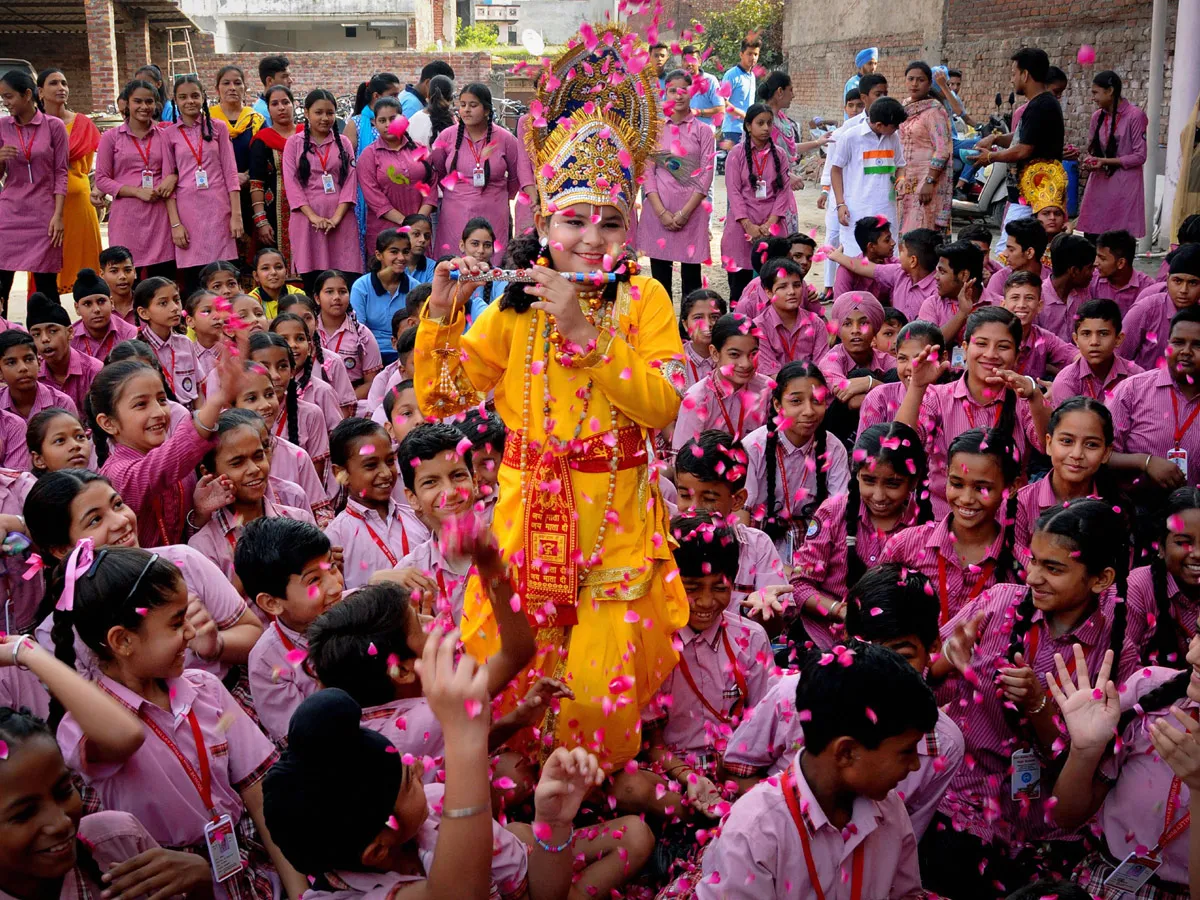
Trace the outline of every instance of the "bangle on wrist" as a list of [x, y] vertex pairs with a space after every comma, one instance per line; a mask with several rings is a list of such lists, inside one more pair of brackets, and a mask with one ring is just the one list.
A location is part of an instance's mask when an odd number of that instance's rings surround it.
[[1027, 711], [1027, 716], [1032, 716], [1040, 714], [1045, 708], [1048, 702], [1048, 695], [1044, 693], [1043, 694], [1040, 701], [1037, 706]]
[[210, 427], [202, 422], [199, 418], [198, 413], [193, 413], [193, 421], [197, 429], [209, 435], [216, 434], [218, 430], [217, 426]]
[[1148, 468], [1152, 458], [1152, 454], [1147, 454], [1146, 459], [1143, 466], [1143, 471], [1148, 473]]
[[444, 809], [441, 814], [443, 819], [461, 819], [473, 817], [486, 812], [490, 812], [490, 802], [469, 807], [454, 809]]
[[182, 228], [184, 224], [180, 223], [176, 223], [171, 225], [172, 230], [173, 229], [178, 228]]
[[195, 532], [199, 531], [200, 527], [196, 525], [193, 519], [193, 515], [195, 514], [195, 509], [193, 509], [188, 511], [185, 517], [185, 524]]
[[26, 645], [31, 639], [27, 636], [22, 636], [13, 644], [12, 655], [12, 664], [17, 667], [27, 671], [29, 667], [19, 662], [18, 656], [20, 649]]
[[534, 827], [535, 840], [538, 847], [544, 851], [553, 854], [557, 854], [562, 852], [568, 848], [573, 842], [575, 832], [573, 828], [570, 830], [566, 839], [562, 844], [556, 846], [540, 838], [536, 837], [538, 824], [535, 820]]

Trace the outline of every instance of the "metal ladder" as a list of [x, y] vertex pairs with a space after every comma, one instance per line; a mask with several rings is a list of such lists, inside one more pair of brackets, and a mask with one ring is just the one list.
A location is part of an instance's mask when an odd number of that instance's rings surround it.
[[168, 28], [168, 70], [172, 85], [180, 76], [197, 74], [197, 70], [191, 42], [189, 28]]

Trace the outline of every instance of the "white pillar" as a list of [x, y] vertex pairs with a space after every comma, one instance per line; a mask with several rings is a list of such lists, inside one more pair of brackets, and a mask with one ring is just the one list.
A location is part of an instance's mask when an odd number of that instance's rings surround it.
[[1161, 127], [1161, 110], [1164, 92], [1165, 58], [1166, 31], [1168, 15], [1167, 0], [1154, 0], [1152, 13], [1150, 63], [1150, 77], [1147, 114], [1149, 120], [1147, 134], [1148, 158], [1144, 168], [1144, 207], [1146, 227], [1146, 235], [1139, 243], [1139, 250], [1144, 252], [1149, 249], [1153, 233], [1156, 179], [1159, 173], [1158, 156], [1158, 146]]
[[1181, 0], [1178, 7], [1175, 44], [1176, 50], [1172, 76], [1172, 93], [1167, 131], [1166, 174], [1163, 202], [1163, 226], [1160, 243], [1163, 249], [1176, 239], [1174, 234], [1168, 234], [1180, 175], [1182, 132], [1189, 120], [1197, 97], [1200, 93], [1200, 65], [1190, 52], [1180, 52], [1178, 48], [1188, 48], [1200, 45], [1200, 0]]

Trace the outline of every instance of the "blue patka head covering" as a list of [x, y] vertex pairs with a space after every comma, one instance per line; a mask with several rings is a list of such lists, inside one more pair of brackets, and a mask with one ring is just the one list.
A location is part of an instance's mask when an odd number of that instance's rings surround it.
[[878, 60], [879, 52], [878, 47], [873, 47], [860, 50], [855, 57], [855, 69], [860, 68], [869, 62]]

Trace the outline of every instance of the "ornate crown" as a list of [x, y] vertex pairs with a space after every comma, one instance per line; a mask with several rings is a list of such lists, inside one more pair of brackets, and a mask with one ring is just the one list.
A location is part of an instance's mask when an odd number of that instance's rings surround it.
[[1067, 206], [1066, 197], [1068, 179], [1065, 169], [1061, 163], [1056, 161], [1037, 161], [1027, 166], [1022, 173], [1020, 181], [1020, 192], [1029, 204], [1035, 216], [1042, 208], [1054, 206], [1066, 211]]
[[531, 109], [533, 118], [526, 136], [527, 149], [534, 164], [542, 215], [578, 203], [616, 206], [629, 222], [641, 172], [646, 158], [656, 151], [661, 117], [657, 102], [657, 85], [647, 64], [647, 52], [634, 35], [613, 24], [598, 32], [586, 24], [561, 56], [547, 67], [538, 81], [537, 99]]

